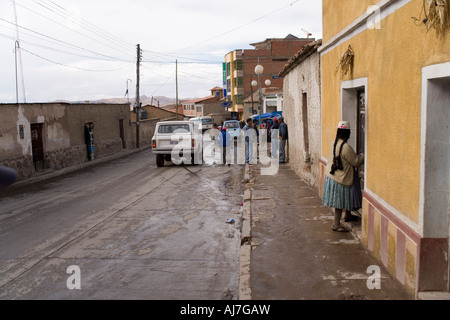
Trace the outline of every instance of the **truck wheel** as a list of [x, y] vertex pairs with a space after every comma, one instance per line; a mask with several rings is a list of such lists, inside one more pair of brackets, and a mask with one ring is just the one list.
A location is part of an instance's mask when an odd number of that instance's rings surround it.
[[164, 155], [160, 154], [157, 154], [156, 157], [156, 161], [157, 167], [164, 167]]

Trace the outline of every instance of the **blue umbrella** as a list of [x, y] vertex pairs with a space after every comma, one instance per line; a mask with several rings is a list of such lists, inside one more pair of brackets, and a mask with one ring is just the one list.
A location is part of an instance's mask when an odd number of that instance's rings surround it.
[[[266, 113], [261, 115], [261, 118], [264, 119], [268, 119], [282, 116], [282, 112], [280, 111], [275, 111], [277, 112]], [[259, 120], [259, 115], [257, 115], [252, 118], [258, 120]]]

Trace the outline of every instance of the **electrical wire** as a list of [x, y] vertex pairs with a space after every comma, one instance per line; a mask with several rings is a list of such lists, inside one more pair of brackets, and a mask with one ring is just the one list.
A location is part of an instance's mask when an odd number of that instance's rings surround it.
[[[113, 42], [118, 46], [127, 50], [131, 47], [134, 47], [134, 45], [129, 43], [110, 33], [96, 26], [90, 22], [80, 17], [76, 17], [76, 21], [84, 28], [93, 33], [99, 36], [103, 39], [108, 39]], [[64, 18], [67, 18], [74, 15], [70, 11], [52, 1], [42, 1], [44, 0], [38, 1], [34, 0], [35, 3], [49, 11], [54, 13]]]
[[[183, 59], [193, 61], [190, 63], [202, 62], [206, 63], [217, 64], [222, 63], [222, 61], [216, 61], [201, 59], [190, 58], [179, 56], [181, 55], [174, 55], [170, 53], [159, 53], [154, 51], [144, 50], [144, 51], [149, 53], [157, 57], [159, 57], [171, 62], [176, 59]], [[165, 57], [168, 56], [172, 58], [173, 59], [169, 59]], [[185, 62], [181, 61], [181, 63], [187, 63], [189, 62]]]
[[[117, 61], [115, 60], [111, 60], [96, 56], [91, 56], [79, 54], [47, 46], [40, 43], [36, 43], [28, 40], [24, 40], [23, 39], [19, 41], [30, 46], [37, 47], [43, 49], [68, 55], [80, 57], [90, 59], [104, 61]], [[15, 40], [15, 38], [14, 37], [3, 34], [0, 33], [3, 37], [8, 39], [11, 40]], [[12, 29], [5, 26], [0, 25], [0, 27], [2, 27], [6, 29], [12, 30]], [[41, 40], [45, 40], [44, 38], [33, 36], [34, 37]], [[20, 34], [24, 35], [28, 35], [29, 34], [23, 32]]]
[[[105, 46], [111, 49], [118, 50], [118, 49], [114, 47], [99, 40], [93, 38], [76, 30], [53, 19], [36, 11], [18, 3], [15, 3], [22, 8], [31, 12], [34, 14], [46, 19], [66, 29], [68, 29], [73, 32], [89, 39], [96, 42], [98, 44], [104, 45]], [[121, 52], [130, 55], [130, 51], [129, 50], [126, 52], [121, 50]]]
[[129, 66], [118, 68], [119, 69], [101, 70], [96, 70], [83, 68], [69, 65], [57, 62], [41, 56], [28, 50], [21, 47], [21, 50], [26, 52], [32, 55], [41, 59], [49, 62], [54, 64], [66, 67], [80, 70], [84, 71], [93, 72], [112, 72], [121, 70], [128, 67]]
[[288, 7], [292, 7], [295, 3], [299, 2], [302, 0], [297, 0], [287, 5], [282, 7], [272, 12], [257, 18], [247, 23], [241, 25], [237, 27], [231, 29], [221, 34], [215, 36], [211, 38], [183, 48], [172, 52], [170, 53], [175, 53], [189, 49], [193, 47], [198, 46], [202, 44], [219, 38], [238, 30], [243, 28], [258, 21], [268, 17], [277, 13], [283, 10]]
[[158, 87], [151, 95], [151, 96], [155, 96], [157, 92], [163, 88], [169, 81], [169, 80], [173, 78], [174, 74], [174, 73], [170, 75], [163, 84]]
[[41, 33], [25, 27], [21, 26], [9, 21], [2, 18], [0, 18], [0, 21], [2, 21], [15, 26], [19, 27], [19, 28], [30, 32], [54, 41], [58, 43], [63, 44], [70, 47], [80, 49], [80, 50], [92, 53], [96, 55], [104, 57], [112, 60], [126, 62], [130, 62], [130, 61], [111, 56], [107, 55], [88, 49], [72, 44]]

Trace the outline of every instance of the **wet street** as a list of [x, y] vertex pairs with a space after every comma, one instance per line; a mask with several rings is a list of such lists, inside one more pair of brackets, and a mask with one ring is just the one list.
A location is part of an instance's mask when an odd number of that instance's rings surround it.
[[[125, 157], [32, 185], [1, 190], [0, 199], [0, 299], [223, 299], [237, 299], [243, 185], [242, 180], [243, 166], [201, 165], [175, 166], [168, 162], [164, 168], [156, 168], [155, 155], [148, 149]], [[226, 219], [234, 219], [237, 223], [229, 224]]]

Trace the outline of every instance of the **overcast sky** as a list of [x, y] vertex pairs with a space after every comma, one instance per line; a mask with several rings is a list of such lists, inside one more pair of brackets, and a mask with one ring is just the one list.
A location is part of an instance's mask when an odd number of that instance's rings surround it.
[[[208, 96], [211, 88], [222, 85], [222, 63], [226, 54], [236, 49], [252, 48], [249, 44], [271, 38], [283, 38], [289, 34], [299, 37], [307, 37], [302, 29], [309, 31], [316, 40], [322, 38], [322, 0], [230, 0], [226, 1], [206, 0], [127, 0], [0, 0], [0, 103], [16, 102], [15, 46], [18, 33], [22, 64], [18, 53], [19, 102], [45, 102], [58, 100], [79, 101], [124, 97], [128, 82], [130, 99], [134, 99], [136, 88], [136, 44], [140, 44], [143, 51], [143, 60], [141, 68], [141, 95], [175, 97], [175, 60], [179, 61], [179, 99]], [[18, 29], [15, 23], [14, 2], [16, 8]]]

